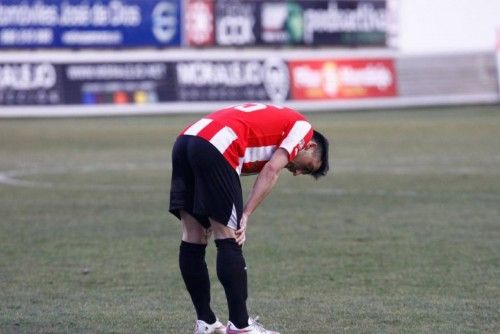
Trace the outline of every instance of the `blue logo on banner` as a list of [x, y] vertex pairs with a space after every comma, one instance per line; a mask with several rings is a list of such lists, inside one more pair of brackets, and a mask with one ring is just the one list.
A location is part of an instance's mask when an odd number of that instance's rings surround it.
[[179, 8], [178, 4], [170, 2], [162, 1], [156, 4], [152, 12], [152, 25], [153, 33], [157, 40], [161, 43], [168, 43], [175, 38], [179, 31], [179, 17], [178, 12]]
[[0, 48], [67, 47], [112, 47], [165, 46], [180, 46], [181, 40], [180, 14], [181, 0], [69, 0], [64, 1], [56, 0], [0, 0]]

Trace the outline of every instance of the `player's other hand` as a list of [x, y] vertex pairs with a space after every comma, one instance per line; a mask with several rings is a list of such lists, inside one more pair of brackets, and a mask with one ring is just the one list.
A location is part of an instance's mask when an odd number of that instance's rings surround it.
[[248, 217], [246, 214], [242, 214], [242, 217], [240, 221], [240, 227], [239, 229], [235, 231], [236, 238], [236, 242], [241, 246], [243, 245], [246, 239], [246, 232]]

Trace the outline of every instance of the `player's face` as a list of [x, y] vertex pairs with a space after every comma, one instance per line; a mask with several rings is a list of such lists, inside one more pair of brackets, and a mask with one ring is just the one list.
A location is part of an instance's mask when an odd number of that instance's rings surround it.
[[298, 152], [297, 156], [285, 166], [294, 176], [303, 175], [308, 175], [319, 169], [321, 166], [321, 161], [315, 153], [315, 147], [312, 146]]

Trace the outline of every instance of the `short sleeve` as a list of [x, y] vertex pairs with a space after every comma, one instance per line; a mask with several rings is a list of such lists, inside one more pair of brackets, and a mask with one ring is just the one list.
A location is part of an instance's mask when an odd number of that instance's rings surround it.
[[289, 154], [289, 160], [293, 160], [297, 154], [297, 152], [303, 148], [311, 139], [313, 134], [313, 130], [311, 124], [304, 120], [297, 120], [293, 125], [288, 132], [284, 134], [284, 138], [279, 146], [285, 149]]

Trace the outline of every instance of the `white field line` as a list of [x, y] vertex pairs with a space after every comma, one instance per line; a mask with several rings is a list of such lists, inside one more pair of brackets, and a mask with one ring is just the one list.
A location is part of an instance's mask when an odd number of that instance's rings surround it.
[[153, 186], [139, 185], [113, 185], [91, 184], [87, 183], [83, 184], [76, 184], [61, 182], [53, 182], [26, 180], [22, 179], [27, 176], [44, 175], [53, 175], [70, 173], [85, 174], [100, 171], [124, 171], [147, 170], [164, 170], [167, 174], [171, 167], [168, 162], [159, 162], [155, 163], [123, 163], [103, 164], [72, 166], [73, 165], [52, 167], [34, 167], [27, 169], [19, 169], [0, 172], [0, 184], [9, 186], [33, 188], [54, 188], [77, 189], [83, 189], [107, 191], [138, 190], [136, 191], [157, 189]]

